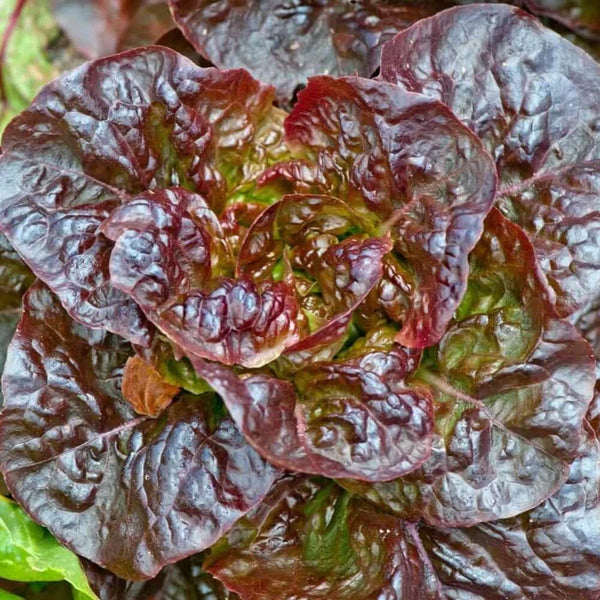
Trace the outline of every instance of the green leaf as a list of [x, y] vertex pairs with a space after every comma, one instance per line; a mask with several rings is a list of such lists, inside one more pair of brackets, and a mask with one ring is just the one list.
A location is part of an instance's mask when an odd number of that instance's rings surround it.
[[[0, 113], [0, 132], [2, 132], [9, 121], [27, 106], [43, 85], [55, 78], [61, 71], [49, 60], [48, 51], [49, 44], [59, 36], [59, 29], [49, 9], [48, 0], [37, 0], [26, 4], [9, 41], [2, 75], [5, 87], [7, 105]], [[4, 31], [8, 23], [17, 0], [0, 0], [0, 31]]]
[[41, 581], [68, 581], [78, 594], [74, 597], [83, 600], [92, 600], [97, 598], [90, 587], [76, 555], [59, 544], [47, 530], [33, 522], [17, 504], [6, 498], [0, 496], [0, 577], [11, 580], [28, 582]]

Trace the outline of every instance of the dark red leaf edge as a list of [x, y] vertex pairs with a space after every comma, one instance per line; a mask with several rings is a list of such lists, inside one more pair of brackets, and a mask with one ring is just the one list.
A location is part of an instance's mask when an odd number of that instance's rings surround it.
[[176, 23], [198, 52], [220, 68], [246, 68], [255, 78], [275, 85], [280, 103], [289, 105], [297, 88], [305, 83], [308, 77], [324, 73], [335, 76], [356, 74], [370, 78], [379, 65], [381, 45], [396, 33], [420, 19], [435, 12], [444, 2], [429, 0], [425, 6], [420, 2], [397, 2], [385, 0], [362, 0], [350, 3], [344, 0], [322, 0], [315, 2], [303, 0], [287, 3], [276, 0], [247, 0], [243, 2], [206, 0], [170, 0], [169, 3]]
[[88, 63], [47, 85], [27, 110], [9, 124], [2, 139], [0, 207], [0, 226], [34, 273], [52, 288], [70, 314], [87, 326], [105, 328], [141, 345], [149, 344], [152, 330], [137, 305], [109, 284], [108, 259], [112, 244], [97, 230], [113, 209], [144, 191], [179, 185], [203, 195], [213, 208], [220, 210], [229, 194], [253, 179], [280, 152], [282, 135], [282, 112], [272, 107], [273, 89], [252, 79], [245, 71], [222, 72], [198, 67], [169, 49], [158, 47], [146, 47]]
[[70, 319], [54, 295], [38, 281], [24, 297], [24, 311], [9, 351], [2, 384], [6, 400], [0, 419], [0, 465], [11, 494], [36, 521], [46, 526], [62, 544], [123, 578], [136, 580], [152, 578], [166, 565], [210, 547], [238, 518], [260, 503], [280, 472], [268, 464], [246, 443], [229, 417], [221, 414], [209, 397], [184, 396], [174, 403], [157, 419], [138, 416], [120, 394], [121, 367], [131, 352], [129, 344], [111, 334], [86, 328]]
[[600, 187], [600, 141], [597, 124], [600, 101], [600, 66], [586, 54], [521, 10], [505, 5], [477, 5], [453, 8], [421, 21], [398, 35], [383, 47], [381, 79], [444, 102], [469, 127], [479, 136], [496, 161], [500, 182], [496, 204], [502, 212], [524, 228], [533, 241], [539, 261], [546, 275], [548, 293], [552, 294], [560, 317], [570, 314], [600, 293], [600, 252], [597, 241], [600, 212], [597, 198]]

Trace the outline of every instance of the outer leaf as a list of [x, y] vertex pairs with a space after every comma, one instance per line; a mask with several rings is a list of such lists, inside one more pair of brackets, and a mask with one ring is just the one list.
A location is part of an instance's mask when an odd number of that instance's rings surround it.
[[345, 0], [296, 0], [290, 3], [279, 0], [169, 0], [175, 21], [198, 51], [220, 68], [245, 68], [258, 79], [275, 85], [280, 102], [289, 103], [295, 90], [304, 83], [307, 77], [323, 73], [334, 75], [358, 74], [367, 77], [371, 76], [379, 65], [381, 45], [399, 31], [438, 9], [442, 2], [430, 1], [425, 8], [421, 2], [413, 0], [399, 4], [392, 1], [362, 0], [350, 3]]
[[546, 275], [548, 292], [554, 295], [559, 315], [567, 315], [600, 294], [599, 193], [600, 187], [600, 137], [597, 125], [600, 114], [600, 66], [581, 51], [522, 11], [503, 5], [486, 6], [478, 5], [450, 10], [420, 22], [388, 43], [383, 50], [381, 77], [406, 89], [422, 93], [446, 103], [462, 121], [476, 132], [495, 159], [502, 184], [497, 202], [503, 213], [523, 227], [531, 237], [540, 263]]
[[[418, 95], [404, 93], [390, 85], [354, 78], [335, 80], [325, 77], [312, 78], [285, 124], [287, 142], [304, 161], [300, 165], [315, 161], [319, 167], [312, 177], [329, 194], [335, 193], [367, 218], [379, 220], [379, 232], [390, 230], [395, 252], [401, 257], [408, 285], [396, 290], [402, 296], [409, 287], [409, 307], [397, 340], [408, 347], [424, 347], [438, 342], [465, 290], [468, 271], [467, 256], [481, 234], [484, 219], [492, 204], [496, 184], [492, 161], [472, 134], [458, 123], [445, 108]], [[292, 180], [302, 178], [302, 168], [295, 163], [287, 174]]]
[[288, 469], [334, 477], [349, 477], [369, 481], [385, 481], [414, 469], [428, 457], [431, 449], [431, 400], [427, 391], [418, 387], [409, 387], [404, 380], [415, 369], [416, 361], [411, 352], [398, 348], [389, 352], [367, 352], [358, 357], [332, 363], [318, 363], [299, 372], [292, 383], [266, 375], [255, 375], [242, 379], [225, 367], [191, 357], [195, 370], [220, 394], [233, 418], [252, 445], [272, 463]]
[[85, 570], [91, 584], [101, 600], [238, 600], [237, 595], [227, 591], [223, 585], [202, 569], [203, 555], [195, 555], [176, 564], [167, 566], [160, 572], [156, 578], [146, 582], [134, 582], [121, 579], [109, 572], [87, 561], [84, 562]]
[[86, 328], [72, 321], [49, 290], [37, 283], [26, 295], [23, 316], [10, 349], [3, 384], [7, 400], [0, 421], [0, 461], [6, 482], [15, 499], [39, 522], [46, 525], [61, 542], [78, 553], [126, 578], [139, 579], [154, 577], [163, 566], [210, 546], [242, 515], [261, 501], [279, 472], [265, 463], [244, 441], [228, 417], [219, 420], [203, 398], [185, 397], [171, 405], [158, 420], [137, 416], [120, 395], [120, 371], [130, 351], [127, 344], [110, 334]]
[[71, 552], [62, 546], [44, 529], [32, 521], [16, 503], [0, 496], [0, 577], [7, 579], [21, 581], [67, 581], [80, 592], [81, 598], [90, 599], [96, 598], [89, 585], [77, 557]]
[[272, 108], [273, 91], [241, 71], [223, 72], [200, 68], [166, 48], [147, 47], [90, 63], [54, 81], [42, 91], [30, 108], [9, 125], [2, 141], [3, 153], [0, 159], [0, 225], [33, 271], [55, 291], [70, 314], [88, 326], [107, 328], [137, 343], [149, 343], [149, 327], [137, 305], [108, 283], [108, 262], [112, 244], [99, 233], [98, 227], [113, 209], [144, 190], [180, 185], [205, 195], [212, 207], [218, 209], [235, 189], [270, 162], [278, 151], [281, 114]]
[[331, 482], [303, 477], [285, 479], [277, 483], [264, 503], [236, 525], [229, 535], [215, 546], [207, 562], [209, 571], [240, 595], [243, 600], [312, 600], [316, 599], [341, 600], [380, 600], [414, 598], [425, 600], [440, 598], [428, 577], [429, 573], [421, 558], [418, 544], [414, 539], [412, 529], [393, 517], [378, 512], [367, 504], [353, 498]]
[[344, 485], [363, 493], [370, 499], [402, 516], [412, 519], [422, 518], [432, 525], [465, 526], [519, 514], [537, 505], [557, 490], [564, 481], [579, 446], [583, 420], [592, 397], [595, 378], [593, 354], [590, 347], [568, 322], [545, 317], [534, 251], [526, 236], [521, 230], [494, 210], [486, 222], [484, 235], [472, 255], [469, 289], [458, 312], [458, 320], [448, 331], [417, 376], [429, 383], [434, 396], [435, 430], [432, 456], [419, 470], [393, 482], [366, 487], [348, 482]]
[[162, 0], [52, 0], [53, 11], [56, 19], [76, 48], [88, 58], [98, 58], [122, 50], [153, 43], [162, 35], [174, 26], [166, 2]]
[[600, 592], [600, 508], [599, 483], [600, 449], [597, 440], [588, 439], [572, 466], [568, 480], [552, 497], [535, 509], [518, 517], [465, 529], [421, 529], [420, 536], [443, 586], [444, 598], [461, 600], [563, 600], [568, 597], [583, 600], [596, 600]]
[[232, 266], [231, 257], [216, 216], [199, 197], [179, 188], [139, 196], [114, 211], [102, 226], [102, 232], [115, 243], [110, 260], [111, 281], [115, 287], [131, 295], [152, 322], [186, 352], [228, 364], [239, 364], [249, 367], [261, 366], [278, 357], [285, 348], [298, 340], [297, 307], [295, 295], [285, 282], [268, 282], [259, 288], [247, 277], [235, 279], [226, 276]]

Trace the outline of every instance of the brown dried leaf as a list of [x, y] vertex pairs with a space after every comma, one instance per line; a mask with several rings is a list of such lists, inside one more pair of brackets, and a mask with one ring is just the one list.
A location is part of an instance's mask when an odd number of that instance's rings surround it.
[[136, 355], [129, 358], [125, 364], [122, 382], [122, 394], [138, 414], [156, 417], [171, 403], [173, 399], [180, 391], [179, 387], [167, 383], [156, 369], [140, 357]]

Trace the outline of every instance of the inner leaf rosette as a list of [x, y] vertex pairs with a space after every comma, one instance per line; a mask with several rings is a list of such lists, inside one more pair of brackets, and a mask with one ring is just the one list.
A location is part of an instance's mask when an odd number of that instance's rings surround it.
[[260, 502], [280, 473], [250, 447], [212, 394], [201, 396], [181, 395], [156, 419], [136, 414], [120, 393], [122, 369], [132, 351], [130, 345], [114, 335], [85, 327], [71, 320], [51, 291], [38, 282], [26, 294], [22, 319], [9, 349], [3, 384], [6, 401], [0, 419], [0, 464], [7, 486], [16, 500], [67, 547], [127, 579], [145, 579], [156, 575], [162, 567], [211, 546], [240, 517]]
[[304, 193], [328, 194], [339, 198], [355, 216], [359, 229], [371, 235], [388, 235], [394, 251], [386, 257], [383, 277], [373, 294], [367, 313], [381, 309], [383, 319], [390, 317], [400, 324], [397, 342], [410, 347], [426, 347], [439, 341], [465, 290], [468, 271], [468, 254], [481, 234], [484, 219], [492, 206], [496, 183], [491, 159], [469, 130], [460, 126], [446, 108], [417, 94], [401, 93], [391, 85], [355, 78], [314, 77], [299, 97], [299, 101], [285, 122], [285, 139], [294, 156], [294, 161], [274, 165], [261, 176], [261, 183], [272, 185], [276, 182], [286, 189]]

